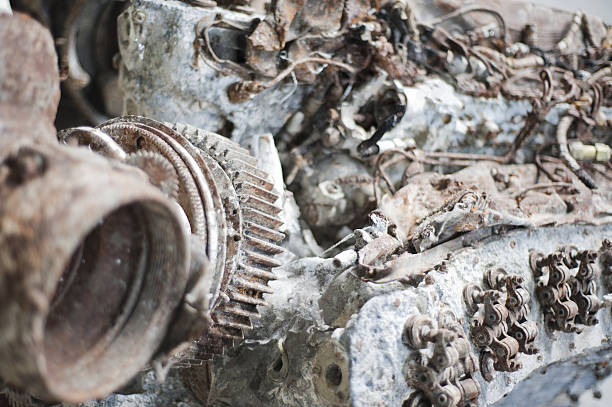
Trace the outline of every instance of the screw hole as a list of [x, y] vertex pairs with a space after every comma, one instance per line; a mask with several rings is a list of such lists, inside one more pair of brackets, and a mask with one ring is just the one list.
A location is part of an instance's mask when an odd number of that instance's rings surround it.
[[281, 371], [283, 367], [283, 363], [282, 358], [279, 357], [274, 363], [272, 367], [273, 370], [277, 372], [279, 372]]
[[336, 363], [332, 364], [327, 367], [325, 376], [328, 386], [338, 386], [341, 384], [342, 380], [342, 373], [340, 368]]

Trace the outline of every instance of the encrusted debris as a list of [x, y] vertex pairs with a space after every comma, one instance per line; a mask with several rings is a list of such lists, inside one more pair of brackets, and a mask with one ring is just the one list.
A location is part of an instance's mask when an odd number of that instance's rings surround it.
[[595, 325], [599, 322], [595, 316], [598, 310], [604, 307], [604, 302], [597, 295], [597, 274], [593, 264], [597, 258], [597, 252], [587, 250], [579, 252], [575, 246], [568, 246], [547, 255], [534, 250], [530, 254], [530, 263], [537, 283], [536, 293], [543, 309], [546, 328], [550, 331], [561, 330], [559, 331], [581, 333], [586, 327]]
[[531, 296], [525, 287], [523, 278], [519, 276], [510, 276], [502, 269], [489, 269], [484, 276], [486, 290], [477, 285], [469, 285], [464, 288], [463, 295], [469, 315], [474, 313], [470, 328], [470, 334], [474, 343], [480, 350], [480, 370], [485, 380], [492, 381], [493, 370], [513, 372], [521, 368], [521, 364], [517, 360], [516, 356], [520, 352], [531, 355], [539, 352], [533, 343], [538, 333], [537, 323], [527, 319], [530, 313], [530, 302]]
[[[406, 379], [409, 385], [417, 389], [403, 405], [412, 406], [418, 406], [424, 404], [424, 397], [435, 407], [454, 406], [471, 406], [477, 399], [480, 392], [480, 387], [478, 383], [472, 376], [478, 370], [475, 357], [470, 353], [470, 345], [461, 325], [456, 322], [455, 317], [451, 312], [439, 314], [437, 328], [428, 317], [417, 315], [409, 317], [406, 322], [403, 337], [404, 343], [416, 352], [411, 353], [406, 363]], [[428, 350], [430, 344], [434, 344], [430, 355], [418, 351], [422, 349]]]
[[[0, 224], [0, 392], [11, 407], [52, 402], [86, 402], [85, 406], [178, 405], [402, 405], [407, 406], [546, 405], [566, 393], [573, 398], [607, 375], [612, 333], [612, 174], [612, 29], [600, 17], [517, 1], [221, 0], [54, 0], [49, 2], [18, 0], [0, 6]], [[59, 145], [54, 126], [60, 76], [63, 92], [57, 121]]]

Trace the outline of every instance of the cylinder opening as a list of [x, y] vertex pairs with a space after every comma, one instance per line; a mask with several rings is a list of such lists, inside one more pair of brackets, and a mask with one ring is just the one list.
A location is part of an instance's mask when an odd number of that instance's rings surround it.
[[173, 212], [160, 203], [144, 201], [122, 206], [108, 214], [88, 233], [74, 253], [57, 286], [44, 327], [44, 353], [47, 383], [50, 390], [63, 400], [82, 400], [107, 394], [126, 382], [149, 361], [165, 335], [171, 317], [183, 294], [187, 276], [187, 262], [186, 234]]

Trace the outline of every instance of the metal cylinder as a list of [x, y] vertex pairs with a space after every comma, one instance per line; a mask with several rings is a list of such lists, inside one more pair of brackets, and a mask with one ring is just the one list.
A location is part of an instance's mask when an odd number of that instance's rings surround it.
[[140, 170], [104, 158], [81, 148], [40, 144], [22, 140], [0, 148], [0, 361], [0, 376], [8, 383], [43, 399], [77, 402], [107, 395], [125, 383], [149, 362], [160, 346], [183, 298], [188, 278], [190, 228], [184, 214], [178, 205], [149, 183]]
[[[281, 264], [273, 256], [284, 251], [277, 243], [284, 238], [276, 229], [283, 223], [278, 216], [280, 209], [275, 204], [278, 199], [267, 173], [256, 167], [257, 160], [238, 144], [219, 135], [179, 123], [171, 125], [140, 116], [124, 116], [102, 123], [96, 128], [79, 128], [63, 130], [58, 136], [62, 143], [85, 146], [101, 154], [136, 166], [146, 172], [151, 183], [163, 190], [181, 206], [189, 221], [191, 232], [202, 245], [201, 249], [210, 264], [207, 292], [201, 289], [193, 293], [193, 297], [207, 300], [198, 302], [210, 309], [211, 327], [203, 331], [190, 351], [180, 355], [178, 359], [207, 360], [243, 338], [245, 330], [252, 329], [252, 319], [259, 317], [258, 306], [266, 305], [263, 295], [272, 292], [267, 282], [276, 278], [270, 269]], [[183, 339], [175, 337], [174, 343]]]

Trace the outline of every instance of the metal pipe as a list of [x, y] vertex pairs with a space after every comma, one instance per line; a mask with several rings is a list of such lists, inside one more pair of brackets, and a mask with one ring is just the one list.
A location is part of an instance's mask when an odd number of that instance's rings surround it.
[[4, 148], [0, 156], [0, 173], [4, 174], [0, 187], [0, 361], [0, 376], [10, 384], [43, 399], [76, 402], [106, 395], [125, 383], [151, 360], [165, 336], [184, 294], [188, 276], [190, 230], [182, 210], [155, 187], [149, 184], [139, 170], [109, 161], [84, 149], [32, 143], [24, 140]]

